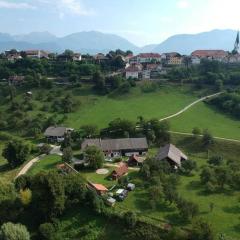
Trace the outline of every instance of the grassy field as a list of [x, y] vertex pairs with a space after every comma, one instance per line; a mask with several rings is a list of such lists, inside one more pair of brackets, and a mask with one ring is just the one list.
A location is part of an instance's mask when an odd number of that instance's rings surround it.
[[34, 175], [35, 174], [41, 171], [45, 171], [50, 170], [56, 168], [56, 165], [62, 162], [61, 159], [61, 157], [57, 155], [49, 155], [39, 161], [40, 162], [35, 163], [29, 171], [28, 174]]
[[153, 118], [159, 118], [167, 116], [176, 112], [192, 102], [198, 98], [195, 95], [190, 93], [190, 88], [182, 88], [177, 86], [175, 87], [163, 87], [155, 92], [149, 93], [142, 93], [139, 87], [132, 89], [131, 94], [124, 96], [116, 98], [112, 98], [105, 96], [94, 96], [92, 95], [88, 96], [88, 102], [85, 95], [85, 104], [82, 105], [77, 112], [68, 115], [68, 119], [66, 123], [71, 127], [78, 128], [82, 125], [87, 124], [95, 124], [101, 127], [106, 127], [109, 122], [114, 119], [119, 117], [136, 121], [138, 116], [142, 116], [148, 119]]
[[204, 103], [199, 103], [181, 115], [177, 117], [170, 120], [171, 126], [171, 130], [176, 131], [191, 133], [191, 132], [194, 127], [198, 127], [202, 129], [209, 129], [214, 136], [220, 137], [231, 138], [240, 140], [240, 120], [235, 120], [228, 116], [223, 114], [211, 107]]

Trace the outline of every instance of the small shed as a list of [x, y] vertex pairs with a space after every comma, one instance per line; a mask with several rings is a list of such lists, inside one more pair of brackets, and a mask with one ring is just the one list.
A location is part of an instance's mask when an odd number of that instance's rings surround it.
[[128, 165], [125, 163], [121, 162], [118, 167], [114, 170], [113, 171], [111, 175], [113, 180], [116, 180], [120, 178], [125, 175], [128, 171]]
[[117, 200], [111, 197], [110, 197], [106, 199], [106, 204], [112, 207], [115, 205], [116, 201]]
[[128, 165], [131, 166], [142, 166], [144, 161], [145, 161], [146, 157], [139, 156], [134, 154], [135, 155], [130, 156], [128, 161]]
[[88, 186], [89, 188], [96, 191], [98, 193], [96, 194], [102, 195], [106, 194], [108, 191], [108, 190], [105, 186], [101, 184], [97, 184], [91, 183], [89, 181]]
[[135, 189], [135, 184], [129, 183], [127, 186], [127, 190], [132, 191]]

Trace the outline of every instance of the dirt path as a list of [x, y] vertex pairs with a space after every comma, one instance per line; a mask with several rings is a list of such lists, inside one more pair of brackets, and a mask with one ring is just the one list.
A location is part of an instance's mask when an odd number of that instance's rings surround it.
[[[109, 167], [118, 167], [118, 164], [115, 164], [111, 163], [113, 164], [109, 163], [105, 163], [104, 166]], [[140, 170], [140, 168], [128, 167], [129, 170], [138, 171]]]
[[33, 164], [37, 162], [46, 156], [44, 153], [43, 155], [41, 155], [33, 159], [26, 164], [20, 171], [17, 175], [16, 178], [17, 178], [22, 175], [26, 174], [30, 168], [31, 168]]
[[[240, 140], [226, 138], [218, 137], [214, 137], [214, 139], [219, 140], [231, 142], [240, 143]], [[181, 135], [188, 136], [192, 136], [194, 135], [190, 133], [186, 133], [180, 132], [170, 131], [170, 133]], [[201, 137], [204, 135], [199, 135], [197, 136]]]
[[199, 103], [200, 102], [201, 102], [207, 99], [215, 97], [221, 94], [222, 94], [222, 92], [218, 92], [220, 93], [216, 93], [211, 95], [206, 96], [195, 101], [184, 108], [178, 112], [167, 117], [161, 119], [158, 121], [162, 121], [170, 119], [180, 115], [186, 111], [190, 108]]

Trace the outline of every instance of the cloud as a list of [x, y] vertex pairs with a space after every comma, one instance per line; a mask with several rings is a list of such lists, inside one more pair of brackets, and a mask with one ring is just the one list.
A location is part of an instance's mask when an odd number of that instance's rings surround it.
[[188, 6], [190, 6], [188, 1], [184, 0], [181, 0], [177, 2], [177, 7], [181, 9], [186, 9], [190, 7]]
[[90, 16], [95, 14], [95, 11], [92, 9], [87, 8], [84, 4], [82, 0], [38, 0], [39, 3], [43, 5], [45, 5], [47, 4], [56, 10], [57, 10], [58, 14], [60, 19], [63, 19], [65, 16], [70, 14], [80, 16]]
[[22, 2], [20, 3], [16, 3], [4, 1], [0, 0], [0, 10], [1, 8], [10, 9], [35, 9], [35, 7], [27, 3]]

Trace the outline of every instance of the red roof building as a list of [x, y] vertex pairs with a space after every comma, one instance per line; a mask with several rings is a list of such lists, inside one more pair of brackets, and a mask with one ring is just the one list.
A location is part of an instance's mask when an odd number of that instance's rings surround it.
[[191, 55], [191, 56], [201, 58], [207, 58], [218, 59], [222, 59], [226, 57], [227, 57], [228, 53], [226, 51], [222, 50], [198, 50], [194, 51]]
[[125, 163], [121, 162], [117, 168], [113, 171], [111, 175], [114, 180], [116, 180], [120, 178], [125, 175], [128, 171], [128, 165]]
[[104, 185], [100, 184], [96, 184], [89, 182], [88, 185], [89, 188], [95, 190], [99, 195], [103, 195], [108, 192], [108, 190]]

